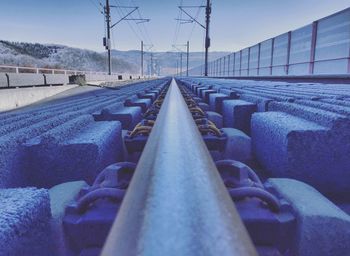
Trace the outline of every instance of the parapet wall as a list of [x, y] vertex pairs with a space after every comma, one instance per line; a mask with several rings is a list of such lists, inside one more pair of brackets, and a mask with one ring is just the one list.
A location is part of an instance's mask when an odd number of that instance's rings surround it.
[[64, 85], [62, 86], [58, 86], [36, 87], [29, 88], [9, 89], [4, 89], [0, 91], [0, 112], [9, 110], [28, 105], [41, 100], [57, 94], [69, 89], [76, 87], [78, 85]]
[[19, 87], [38, 86], [65, 85], [69, 83], [69, 76], [79, 74], [85, 75], [86, 81], [89, 82], [94, 82], [98, 81], [105, 82], [114, 82], [114, 81], [138, 79], [140, 77], [135, 74], [117, 74], [107, 75], [107, 73], [99, 72], [94, 72], [74, 71], [74, 72], [62, 70], [51, 70], [35, 68], [11, 67], [4, 66], [0, 66], [0, 89], [7, 88]]

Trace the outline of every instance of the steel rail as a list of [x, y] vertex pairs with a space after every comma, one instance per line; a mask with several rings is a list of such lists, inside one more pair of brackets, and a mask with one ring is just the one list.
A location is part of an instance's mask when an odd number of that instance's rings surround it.
[[205, 255], [231, 255], [257, 255], [255, 248], [239, 216], [210, 155], [177, 85], [174, 79], [171, 84], [154, 126], [142, 154], [120, 209], [105, 244], [101, 255], [107, 256], [114, 255], [150, 255], [154, 256]]

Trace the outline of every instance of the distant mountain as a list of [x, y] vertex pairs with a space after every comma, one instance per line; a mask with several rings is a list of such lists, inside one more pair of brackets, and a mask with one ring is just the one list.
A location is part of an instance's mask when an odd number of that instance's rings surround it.
[[[151, 62], [153, 65], [153, 70], [155, 73], [159, 72], [159, 75], [167, 75], [174, 74], [179, 70], [181, 66], [180, 62], [181, 60], [180, 53], [176, 52], [145, 52], [144, 57], [144, 73], [149, 74], [151, 70]], [[112, 56], [119, 58], [131, 63], [136, 64], [140, 66], [141, 60], [141, 52], [137, 50], [124, 51], [112, 50]], [[204, 52], [190, 52], [189, 59], [189, 69], [196, 67], [204, 63]], [[209, 52], [209, 59], [213, 60], [229, 54], [229, 52]], [[184, 51], [182, 54], [182, 71], [186, 71], [186, 54]]]
[[[51, 68], [55, 68], [90, 71], [106, 71], [107, 58], [105, 53], [100, 53], [89, 50], [81, 49], [60, 45], [38, 44], [16, 42], [0, 41], [0, 65], [12, 65], [30, 67]], [[119, 57], [112, 57], [112, 65], [114, 70], [118, 70], [118, 73], [139, 73], [139, 66], [128, 62]]]
[[[89, 50], [69, 47], [61, 45], [30, 43], [16, 42], [12, 42], [0, 40], [0, 65], [11, 65], [29, 67], [52, 68], [93, 71], [106, 71], [106, 66], [107, 60], [106, 53], [100, 53]], [[175, 74], [178, 66], [178, 70], [180, 70], [180, 54], [176, 52], [145, 52], [144, 57], [144, 75], [152, 74], [166, 75]], [[114, 73], [129, 73], [140, 74], [141, 51], [137, 50], [124, 51], [112, 50], [112, 68]], [[204, 52], [190, 52], [189, 67], [191, 68], [203, 64]], [[210, 52], [209, 57], [212, 60], [228, 54], [228, 52]], [[186, 54], [182, 53], [182, 70], [185, 71], [186, 65]], [[150, 67], [152, 62], [153, 68]]]

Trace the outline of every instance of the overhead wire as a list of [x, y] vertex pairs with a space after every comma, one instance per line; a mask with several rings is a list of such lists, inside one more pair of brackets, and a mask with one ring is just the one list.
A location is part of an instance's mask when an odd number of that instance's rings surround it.
[[[144, 23], [138, 23], [136, 21], [132, 22], [128, 20], [126, 20], [128, 25], [134, 34], [138, 39], [138, 40], [143, 41], [148, 45], [153, 45], [153, 43], [151, 39]], [[128, 12], [126, 8], [115, 8], [121, 18], [125, 16]], [[136, 11], [137, 15], [136, 18], [143, 19], [142, 15], [139, 9], [139, 7]], [[130, 0], [129, 2], [129, 6], [133, 6], [132, 5], [136, 7], [136, 5], [134, 1]], [[130, 15], [131, 20], [135, 18], [135, 12]], [[116, 4], [116, 6], [120, 6], [117, 0], [114, 0]], [[142, 27], [141, 28], [141, 24], [142, 24]], [[142, 28], [143, 27], [144, 31]]]
[[[193, 25], [187, 41], [190, 41], [191, 38], [193, 33], [196, 26], [195, 22]], [[199, 7], [195, 16], [195, 19], [198, 19], [199, 15], [201, 12], [203, 8]], [[201, 0], [201, 1], [199, 6], [203, 6], [205, 0]]]
[[[150, 44], [153, 45], [153, 43], [150, 37], [147, 29], [144, 23], [142, 23], [142, 28], [140, 24], [135, 21], [134, 23], [137, 29], [133, 26], [133, 23], [128, 20], [126, 20], [128, 25], [132, 31], [136, 38], [137, 38], [141, 41], [145, 41], [145, 42]], [[123, 6], [119, 4], [117, 0], [114, 0], [115, 4], [116, 4], [116, 8], [110, 8], [115, 10], [120, 18], [121, 19], [126, 16], [128, 12], [126, 8], [122, 8], [117, 6]], [[98, 0], [89, 0], [89, 1], [101, 14], [105, 15], [104, 10], [104, 5]], [[113, 48], [115, 49], [116, 47], [114, 30], [112, 28], [111, 33], [111, 39]], [[137, 19], [143, 19], [140, 11], [138, 7], [137, 10]], [[106, 38], [106, 32], [107, 30], [105, 22], [104, 25], [104, 34]], [[135, 2], [132, 0], [130, 0], [130, 6], [131, 4], [135, 5]], [[133, 13], [132, 15], [131, 13], [130, 18], [134, 18]], [[139, 33], [136, 31], [138, 29]]]
[[93, 6], [94, 5], [98, 10], [101, 14], [104, 14], [103, 10], [100, 9], [101, 4], [98, 0], [96, 1], [100, 4], [98, 4], [93, 0], [89, 0], [90, 2], [90, 4], [91, 2]]
[[[140, 32], [143, 36], [144, 37], [144, 41], [148, 42], [146, 43], [152, 45], [153, 45], [153, 43], [149, 34], [147, 28], [145, 24], [145, 22], [141, 22], [143, 23], [136, 23], [137, 27], [139, 28]], [[140, 10], [138, 9], [137, 8], [138, 18], [143, 19], [143, 15], [142, 17]], [[131, 4], [136, 5], [134, 0], [130, 0]], [[143, 31], [142, 29], [143, 27]]]
[[[182, 12], [179, 8], [177, 19], [176, 19], [177, 21], [175, 29], [175, 33], [173, 39], [173, 45], [176, 45], [177, 44], [178, 36], [180, 32], [181, 25], [182, 13]], [[180, 2], [179, 6], [182, 6], [183, 4], [183, 0], [180, 0]]]
[[[176, 45], [178, 40], [181, 28], [183, 24], [181, 23], [182, 17], [182, 11], [179, 9], [175, 31], [172, 45]], [[195, 20], [197, 20], [203, 8], [201, 6], [205, 5], [204, 4], [205, 0], [199, 0], [199, 3], [197, 11], [194, 17]], [[196, 26], [196, 24], [194, 21], [188, 37], [188, 40], [189, 42], [192, 37], [193, 33]], [[205, 33], [204, 31], [203, 37], [203, 41], [202, 50], [203, 48], [202, 58], [204, 59], [205, 38]], [[180, 2], [180, 6], [182, 6], [183, 2], [182, 0]], [[174, 50], [174, 47], [173, 48]]]
[[[132, 31], [136, 38], [141, 41], [145, 41], [146, 43], [153, 44], [148, 33], [148, 31], [142, 31], [142, 30], [137, 22], [132, 22], [128, 20], [126, 20], [129, 27]], [[127, 11], [123, 9], [126, 9], [124, 8], [115, 8], [120, 18], [124, 17], [127, 13]], [[138, 18], [143, 19], [140, 11], [137, 8]], [[116, 4], [116, 6], [120, 6], [117, 0], [114, 0]], [[129, 17], [134, 18], [133, 14], [132, 13]], [[129, 1], [131, 2], [135, 5], [134, 1]], [[138, 29], [139, 33], [137, 31]], [[144, 24], [143, 25], [145, 28]]]
[[[90, 3], [98, 10], [100, 14], [105, 15], [104, 10], [100, 8], [102, 7], [103, 9], [103, 6], [101, 2], [97, 0], [96, 1], [92, 0], [89, 0]], [[104, 24], [104, 37], [106, 37], [107, 29], [105, 21]], [[106, 65], [108, 64], [107, 52], [105, 52], [104, 55], [105, 55], [105, 59]]]
[[[126, 20], [127, 23], [130, 28], [134, 34], [140, 41], [142, 40], [140, 36], [136, 32], [133, 26], [132, 26], [130, 21], [128, 20]], [[117, 14], [121, 17], [120, 18], [124, 17], [127, 13], [122, 10], [125, 8], [113, 8], [119, 13]], [[120, 6], [117, 1], [118, 0], [114, 0], [116, 4], [116, 6]]]

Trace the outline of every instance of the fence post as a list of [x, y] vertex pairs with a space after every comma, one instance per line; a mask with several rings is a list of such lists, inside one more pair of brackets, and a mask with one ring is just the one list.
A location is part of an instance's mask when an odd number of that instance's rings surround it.
[[312, 24], [312, 33], [311, 46], [310, 57], [309, 70], [309, 74], [314, 74], [314, 64], [315, 60], [316, 46], [317, 35], [318, 21], [314, 21]]
[[224, 76], [225, 68], [225, 57], [223, 57], [220, 59], [221, 73], [220, 75], [221, 77]]
[[231, 59], [230, 61], [231, 57], [230, 58], [231, 54], [229, 54], [228, 57], [228, 62], [227, 75], [229, 78], [230, 74], [230, 63]]
[[221, 74], [221, 59], [222, 58], [218, 59], [218, 75], [220, 78]]
[[216, 60], [214, 60], [213, 63], [213, 68], [212, 66], [213, 72], [213, 77], [215, 77], [216, 73], [216, 65], [215, 67], [216, 63]]
[[247, 72], [247, 76], [250, 76], [250, 55], [251, 47], [249, 47], [248, 50], [248, 57]]
[[44, 85], [47, 85], [47, 78], [45, 74], [43, 72], [42, 76], [43, 74], [44, 81]]
[[260, 61], [261, 47], [261, 43], [259, 43], [258, 46], [258, 53], [257, 68], [257, 76], [261, 75], [260, 74]]
[[217, 59], [217, 64], [216, 62], [217, 70], [217, 75], [216, 76], [218, 77], [220, 73], [219, 72], [219, 59]]
[[216, 66], [217, 60], [215, 60], [214, 63], [214, 76], [216, 76], [217, 72], [217, 67]]
[[10, 87], [10, 81], [9, 74], [7, 73], [5, 74], [7, 81], [7, 87]]
[[234, 52], [233, 57], [233, 76], [235, 76], [235, 66], [236, 56], [236, 52]]
[[350, 75], [350, 47], [349, 45], [349, 49], [348, 62], [348, 72]]
[[225, 76], [226, 64], [226, 56], [224, 56], [223, 59], [223, 69], [222, 76]]
[[291, 31], [289, 31], [288, 34], [288, 38], [287, 53], [286, 68], [286, 75], [290, 74], [289, 73], [289, 66], [290, 60], [291, 44]]
[[214, 60], [213, 63], [213, 68], [212, 66], [213, 70], [213, 77], [215, 77], [216, 73], [216, 65], [215, 67], [216, 63], [216, 60]]
[[215, 78], [216, 74], [216, 60], [214, 60], [213, 63], [213, 75]]
[[217, 59], [217, 77], [221, 76], [220, 75], [220, 59]]
[[239, 76], [241, 76], [242, 66], [242, 50], [240, 50], [240, 65], [239, 72]]
[[271, 53], [270, 68], [270, 75], [272, 75], [273, 64], [274, 50], [274, 44], [275, 38], [272, 38], [272, 44]]
[[349, 49], [348, 62], [348, 72], [350, 75], [350, 46], [349, 44]]

